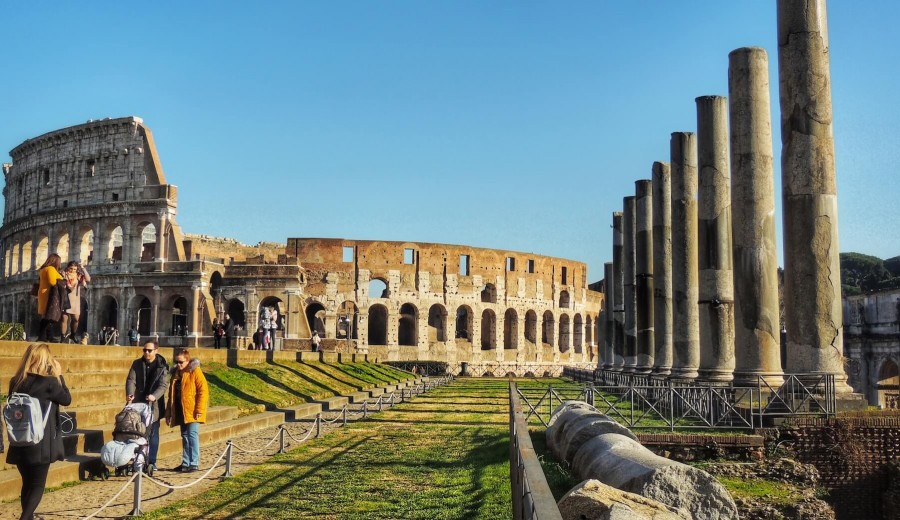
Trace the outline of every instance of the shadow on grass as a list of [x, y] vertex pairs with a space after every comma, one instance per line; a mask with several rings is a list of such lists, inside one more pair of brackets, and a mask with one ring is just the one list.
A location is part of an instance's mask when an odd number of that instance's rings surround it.
[[280, 367], [288, 371], [305, 381], [316, 387], [323, 389], [328, 395], [319, 396], [314, 394], [308, 396], [307, 401], [308, 402], [324, 398], [335, 396], [340, 394], [339, 390], [329, 387], [323, 383], [315, 380], [308, 375], [303, 373], [295, 368], [272, 361], [270, 364]]
[[[333, 379], [351, 387], [355, 391], [360, 391], [364, 389], [362, 383], [366, 383], [353, 377], [353, 381], [347, 381], [343, 378], [338, 376], [323, 369], [322, 365], [332, 366], [326, 363], [316, 363], [302, 362], [303, 366], [308, 367], [329, 378]], [[346, 373], [339, 371], [342, 377]]]
[[[349, 377], [368, 385], [379, 385], [388, 384], [389, 382], [384, 381], [380, 378], [374, 376], [360, 369], [361, 374], [355, 375], [352, 371], [347, 369], [347, 367], [340, 364], [325, 363], [325, 365], [330, 367]], [[368, 379], [374, 380], [370, 382]], [[363, 379], [365, 376], [367, 379]]]

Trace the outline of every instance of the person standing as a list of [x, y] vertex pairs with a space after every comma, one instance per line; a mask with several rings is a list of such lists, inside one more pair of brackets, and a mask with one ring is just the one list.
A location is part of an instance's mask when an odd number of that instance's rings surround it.
[[320, 338], [317, 330], [314, 330], [313, 333], [311, 341], [312, 343], [312, 351], [316, 353], [319, 349], [321, 338]]
[[81, 301], [83, 290], [90, 281], [90, 276], [86, 270], [76, 261], [71, 261], [67, 264], [64, 276], [66, 280], [68, 291], [69, 307], [63, 315], [62, 322], [62, 330], [63, 338], [69, 340], [69, 342], [79, 342], [77, 334], [80, 316]]
[[188, 349], [176, 349], [174, 357], [174, 367], [171, 374], [167, 400], [169, 404], [165, 411], [166, 423], [170, 426], [179, 425], [181, 433], [183, 453], [181, 465], [173, 469], [179, 472], [192, 472], [198, 470], [200, 457], [199, 426], [206, 421], [209, 396], [208, 384], [200, 366], [199, 358], [191, 358]]
[[278, 325], [278, 319], [279, 315], [277, 309], [274, 307], [270, 307], [269, 320], [269, 333], [271, 340], [271, 349], [275, 351], [276, 345], [276, 336]]
[[58, 342], [62, 334], [61, 326], [62, 316], [68, 305], [68, 291], [64, 277], [59, 271], [61, 266], [61, 257], [55, 253], [51, 253], [39, 270], [39, 280], [37, 312], [41, 319], [38, 334], [38, 341], [45, 341], [54, 340]]
[[160, 418], [165, 415], [166, 407], [165, 395], [169, 386], [169, 368], [164, 357], [158, 353], [158, 347], [154, 341], [148, 341], [144, 344], [142, 357], [133, 362], [126, 379], [125, 389], [127, 403], [138, 402], [150, 405], [152, 412], [152, 421], [147, 432], [149, 447], [148, 465], [144, 469], [149, 473], [155, 472], [159, 442], [159, 436]]
[[220, 324], [218, 320], [214, 320], [213, 325], [214, 348], [219, 349], [221, 345], [221, 338], [225, 335], [225, 331], [224, 327]]
[[225, 338], [225, 348], [230, 349], [235, 330], [235, 324], [227, 312], [224, 316], [225, 320], [223, 326]]
[[51, 463], [63, 460], [65, 455], [59, 417], [59, 406], [67, 406], [71, 404], [72, 398], [63, 378], [60, 364], [52, 355], [46, 342], [29, 345], [8, 388], [9, 393], [25, 393], [39, 400], [42, 414], [46, 414], [47, 420], [41, 442], [32, 446], [10, 446], [7, 452], [6, 463], [16, 465], [22, 480], [20, 500], [22, 511], [20, 519], [31, 520], [42, 498], [46, 484], [47, 477]]

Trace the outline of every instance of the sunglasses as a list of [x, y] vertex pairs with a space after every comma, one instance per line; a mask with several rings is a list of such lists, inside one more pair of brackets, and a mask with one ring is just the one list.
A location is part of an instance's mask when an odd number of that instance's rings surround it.
[[182, 365], [188, 363], [188, 361], [187, 360], [184, 360], [180, 361], [175, 361], [175, 364], [178, 365]]
[[143, 349], [143, 352], [146, 353], [150, 353], [156, 351], [156, 349]]

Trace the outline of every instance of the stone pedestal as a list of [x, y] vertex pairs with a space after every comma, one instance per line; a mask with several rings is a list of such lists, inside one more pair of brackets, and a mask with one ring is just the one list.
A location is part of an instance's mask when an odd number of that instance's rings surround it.
[[735, 361], [734, 384], [755, 387], [762, 376], [770, 386], [776, 387], [783, 382], [779, 338], [780, 330], [777, 252], [775, 236], [773, 159], [769, 99], [768, 58], [763, 48], [741, 48], [729, 53], [729, 93], [732, 193], [733, 243], [735, 307]]
[[717, 96], [697, 97], [698, 133], [699, 194], [699, 275], [700, 337], [701, 353], [699, 379], [710, 382], [727, 382], [731, 380], [734, 367], [734, 313], [732, 267], [730, 178], [728, 159], [727, 101], [725, 97]]

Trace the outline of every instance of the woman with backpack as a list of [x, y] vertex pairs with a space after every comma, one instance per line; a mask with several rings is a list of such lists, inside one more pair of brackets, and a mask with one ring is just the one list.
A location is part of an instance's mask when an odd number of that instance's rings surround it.
[[[38, 443], [30, 445], [13, 445], [13, 441], [8, 448], [6, 463], [15, 464], [21, 476], [22, 484], [20, 500], [22, 509], [20, 519], [29, 520], [34, 519], [34, 513], [43, 496], [50, 464], [64, 459], [65, 455], [59, 417], [59, 406], [67, 406], [71, 404], [71, 396], [63, 378], [59, 362], [53, 357], [47, 344], [42, 343], [29, 345], [9, 386], [10, 399], [15, 393], [26, 394], [40, 402], [40, 415], [46, 422], [43, 426], [43, 435]], [[10, 419], [6, 417], [8, 429]]]

